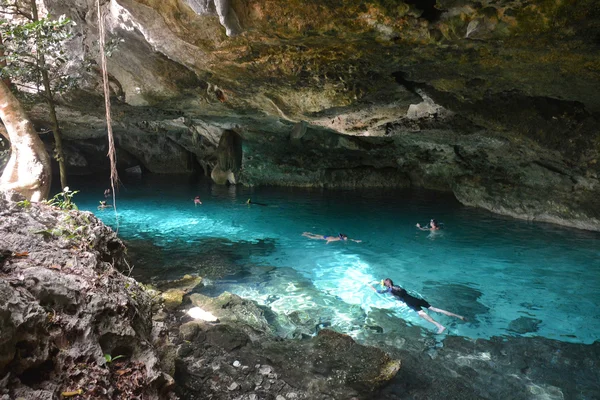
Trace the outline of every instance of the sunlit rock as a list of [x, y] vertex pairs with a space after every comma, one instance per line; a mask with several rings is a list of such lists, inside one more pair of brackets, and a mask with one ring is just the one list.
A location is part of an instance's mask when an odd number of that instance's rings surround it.
[[198, 307], [194, 307], [192, 308], [186, 312], [188, 315], [194, 319], [210, 322], [214, 322], [218, 321], [218, 318], [216, 317], [211, 313], [201, 309], [201, 308]]

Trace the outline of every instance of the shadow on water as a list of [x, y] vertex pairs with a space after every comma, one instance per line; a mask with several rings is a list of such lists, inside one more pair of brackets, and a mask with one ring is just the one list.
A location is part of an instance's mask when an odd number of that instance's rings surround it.
[[[248, 269], [249, 260], [254, 257], [266, 257], [275, 251], [277, 244], [277, 240], [268, 238], [249, 241], [232, 241], [223, 237], [209, 238], [211, 237], [191, 240], [175, 239], [166, 246], [159, 246], [151, 239], [134, 239], [126, 242], [129, 250], [129, 254], [134, 266], [133, 276], [143, 282], [152, 282], [166, 280], [177, 279], [186, 274], [197, 274], [205, 278], [214, 279], [222, 279], [226, 277], [240, 279], [252, 273]], [[143, 265], [142, 269], [135, 269], [135, 265]]]
[[476, 326], [482, 322], [490, 312], [490, 308], [483, 304], [479, 301], [483, 295], [481, 291], [463, 284], [449, 284], [433, 281], [424, 281], [424, 293], [428, 294], [425, 298], [435, 307], [450, 311], [466, 317], [470, 324]]

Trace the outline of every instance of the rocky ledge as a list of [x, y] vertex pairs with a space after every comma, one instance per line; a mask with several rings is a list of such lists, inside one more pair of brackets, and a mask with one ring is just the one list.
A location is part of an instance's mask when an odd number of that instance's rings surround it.
[[61, 210], [45, 204], [32, 204], [26, 201], [17, 202], [0, 199], [0, 399], [52, 399], [76, 396], [84, 399], [133, 398], [155, 399], [166, 398], [173, 385], [173, 379], [162, 371], [161, 361], [155, 348], [161, 342], [160, 331], [152, 323], [152, 300], [137, 282], [117, 270], [127, 270], [126, 249], [115, 233], [89, 213]]
[[[217, 298], [187, 293], [200, 283], [200, 279], [183, 280], [179, 285], [169, 285], [162, 293], [146, 287], [118, 271], [129, 271], [125, 247], [112, 230], [104, 225], [91, 213], [59, 209], [50, 205], [0, 199], [0, 383], [0, 399], [45, 400], [64, 398], [91, 399], [171, 399], [179, 397], [187, 399], [335, 399], [366, 398], [389, 382], [400, 369], [400, 361], [392, 358], [377, 348], [360, 345], [348, 336], [327, 329], [303, 340], [281, 340], [273, 333], [262, 309], [254, 303], [226, 293]], [[179, 307], [184, 296], [206, 315], [214, 312], [211, 318], [193, 319], [198, 315], [182, 313]]]

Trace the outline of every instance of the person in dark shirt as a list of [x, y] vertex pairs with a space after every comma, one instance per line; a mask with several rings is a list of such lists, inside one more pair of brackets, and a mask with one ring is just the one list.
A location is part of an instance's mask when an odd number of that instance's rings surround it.
[[398, 286], [395, 286], [390, 278], [387, 278], [382, 281], [384, 289], [378, 290], [370, 284], [369, 286], [378, 293], [390, 293], [399, 300], [405, 303], [410, 308], [417, 312], [419, 316], [429, 322], [433, 323], [438, 329], [437, 333], [439, 334], [443, 333], [446, 328], [431, 317], [422, 309], [425, 308], [431, 311], [458, 318], [465, 321], [465, 317], [452, 313], [448, 311], [431, 306], [426, 300], [412, 296], [413, 295], [408, 294], [406, 290]]
[[248, 205], [255, 205], [264, 206], [268, 206], [268, 204], [257, 202], [252, 201], [250, 198], [246, 201], [247, 206]]

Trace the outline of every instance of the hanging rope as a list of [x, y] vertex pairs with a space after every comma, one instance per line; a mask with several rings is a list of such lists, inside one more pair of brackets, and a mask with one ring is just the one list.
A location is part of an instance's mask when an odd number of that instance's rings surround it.
[[96, 0], [98, 15], [99, 39], [102, 75], [105, 104], [107, 129], [108, 133], [108, 138], [109, 144], [108, 155], [110, 162], [111, 171], [110, 180], [112, 192], [113, 206], [117, 221], [117, 233], [118, 231], [118, 217], [116, 201], [116, 189], [118, 186], [118, 175], [116, 165], [116, 153], [112, 128], [110, 94], [109, 83], [107, 71], [105, 50], [105, 41], [104, 20], [100, 5], [100, 0]]

